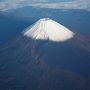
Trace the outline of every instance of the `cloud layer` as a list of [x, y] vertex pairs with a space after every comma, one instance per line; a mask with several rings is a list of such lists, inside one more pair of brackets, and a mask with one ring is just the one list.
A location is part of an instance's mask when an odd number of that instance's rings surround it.
[[72, 1], [68, 0], [67, 2], [62, 2], [54, 3], [50, 1], [49, 3], [49, 0], [42, 0], [44, 1], [40, 0], [36, 1], [38, 0], [4, 0], [0, 2], [0, 11], [4, 11], [18, 8], [28, 6], [38, 7], [43, 8], [47, 8], [62, 9], [66, 9], [64, 10], [71, 9], [81, 9], [85, 10], [90, 11], [90, 0], [72, 0], [74, 1], [70, 0]]

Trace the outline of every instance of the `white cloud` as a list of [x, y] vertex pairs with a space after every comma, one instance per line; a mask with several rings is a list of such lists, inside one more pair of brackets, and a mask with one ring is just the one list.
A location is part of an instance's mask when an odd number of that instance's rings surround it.
[[42, 0], [44, 1], [40, 0], [36, 1], [38, 0], [3, 0], [5, 1], [1, 1], [0, 4], [0, 11], [5, 11], [10, 9], [14, 9], [26, 6], [28, 6], [38, 3], [42, 2], [43, 3], [49, 1], [47, 0]]
[[[87, 0], [87, 1], [82, 1], [82, 0], [73, 1], [73, 2], [61, 2], [61, 3], [46, 3], [46, 4], [38, 3], [31, 6], [35, 6], [35, 7], [41, 7], [41, 8], [56, 8], [56, 9], [85, 9], [85, 10], [90, 10], [90, 1]], [[88, 2], [87, 2], [88, 1]]]
[[64, 2], [55, 3], [51, 3], [47, 0], [42, 0], [44, 1], [40, 0], [36, 1], [38, 0], [5, 0], [2, 2], [0, 2], [0, 11], [4, 11], [12, 9], [20, 8], [21, 7], [30, 6], [44, 8], [48, 8], [63, 9], [67, 9], [65, 10], [70, 9], [82, 9], [90, 11], [90, 0], [79, 0]]

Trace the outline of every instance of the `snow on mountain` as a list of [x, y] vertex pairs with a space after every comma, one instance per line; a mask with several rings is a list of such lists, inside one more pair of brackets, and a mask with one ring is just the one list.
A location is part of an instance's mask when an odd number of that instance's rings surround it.
[[65, 41], [74, 37], [75, 34], [71, 31], [62, 25], [53, 20], [52, 20], [48, 18], [44, 18], [39, 20], [35, 23], [35, 24], [31, 26], [26, 30], [24, 32], [24, 36], [26, 36], [36, 40], [46, 40], [57, 41], [61, 42], [59, 41]]

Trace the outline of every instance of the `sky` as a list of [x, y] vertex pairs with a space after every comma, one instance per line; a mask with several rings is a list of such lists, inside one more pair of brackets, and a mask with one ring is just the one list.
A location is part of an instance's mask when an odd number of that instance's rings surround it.
[[47, 8], [62, 9], [66, 9], [64, 10], [73, 9], [81, 9], [85, 10], [90, 11], [90, 0], [51, 0], [53, 1], [49, 0], [0, 0], [0, 11], [5, 11], [13, 9], [15, 9], [23, 7], [30, 6], [43, 8]]

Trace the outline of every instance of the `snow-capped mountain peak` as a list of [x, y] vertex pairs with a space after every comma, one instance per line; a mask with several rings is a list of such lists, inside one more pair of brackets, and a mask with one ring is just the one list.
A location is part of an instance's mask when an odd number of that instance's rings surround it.
[[74, 37], [74, 33], [62, 25], [51, 19], [47, 18], [44, 18], [37, 21], [37, 22], [28, 28], [28, 29], [24, 31], [24, 36], [26, 36], [36, 40], [44, 40], [59, 41], [65, 41]]

